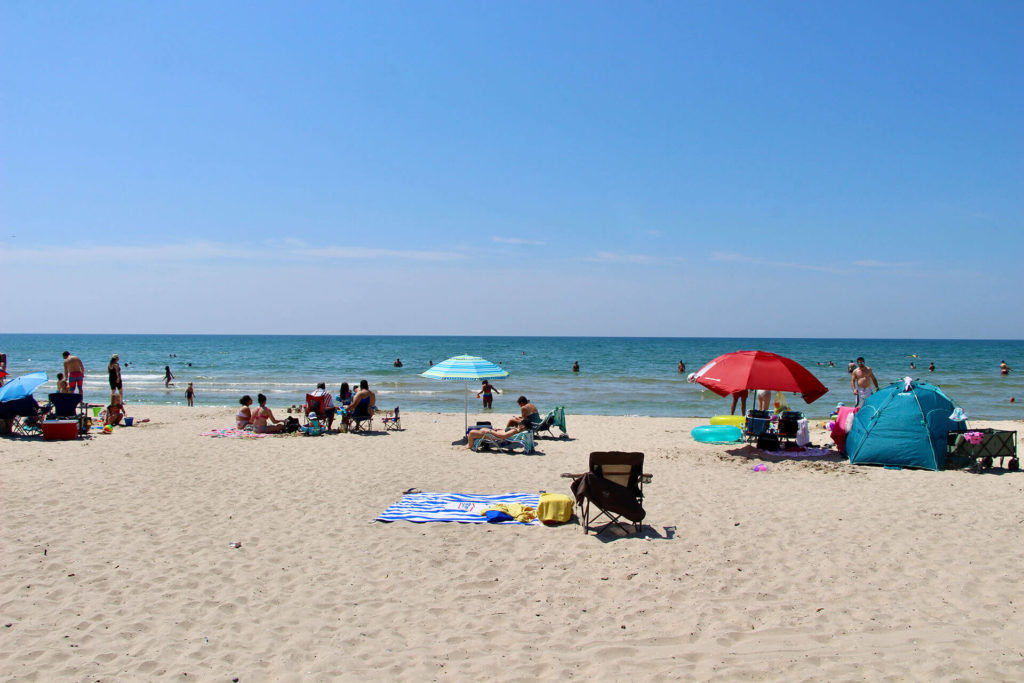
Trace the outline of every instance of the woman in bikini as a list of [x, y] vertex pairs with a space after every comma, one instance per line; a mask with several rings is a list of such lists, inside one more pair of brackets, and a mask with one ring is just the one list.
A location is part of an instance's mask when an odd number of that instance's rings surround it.
[[527, 430], [529, 426], [523, 422], [503, 431], [491, 428], [473, 429], [467, 433], [467, 444], [466, 449], [473, 450], [474, 445], [477, 440], [482, 438], [486, 435], [491, 435], [499, 439], [506, 439]]
[[252, 413], [251, 408], [252, 400], [249, 395], [245, 395], [238, 401], [242, 406], [236, 414], [236, 428], [242, 430], [252, 423]]
[[253, 422], [254, 432], [259, 433], [279, 433], [283, 431], [284, 427], [284, 421], [277, 419], [271, 410], [266, 405], [267, 397], [261, 393], [256, 397], [259, 405], [253, 416]]

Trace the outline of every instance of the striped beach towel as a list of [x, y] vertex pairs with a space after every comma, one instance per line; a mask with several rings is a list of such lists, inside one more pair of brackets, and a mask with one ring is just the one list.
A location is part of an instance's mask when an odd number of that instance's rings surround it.
[[[513, 493], [486, 495], [428, 492], [406, 494], [375, 519], [379, 521], [444, 522], [477, 523], [487, 523], [482, 513], [488, 508], [499, 503], [519, 503], [536, 509], [539, 503], [539, 494]], [[514, 521], [507, 521], [500, 524], [522, 524]], [[535, 520], [529, 524], [540, 524]]]

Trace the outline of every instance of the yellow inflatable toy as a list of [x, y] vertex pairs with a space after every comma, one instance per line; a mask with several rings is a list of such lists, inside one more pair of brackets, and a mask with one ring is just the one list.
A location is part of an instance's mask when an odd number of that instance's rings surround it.
[[712, 417], [710, 421], [710, 425], [726, 425], [738, 427], [742, 429], [745, 424], [745, 417], [742, 415], [721, 415]]

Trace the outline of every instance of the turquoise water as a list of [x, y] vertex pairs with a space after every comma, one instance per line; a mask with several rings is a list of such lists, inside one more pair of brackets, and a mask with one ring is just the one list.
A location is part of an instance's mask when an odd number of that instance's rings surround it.
[[[685, 381], [675, 367], [683, 359], [689, 373], [720, 354], [742, 349], [762, 349], [789, 356], [806, 365], [831, 391], [805, 410], [812, 417], [826, 416], [839, 400], [851, 403], [847, 362], [862, 354], [883, 385], [909, 374], [937, 384], [973, 417], [989, 419], [1020, 419], [1024, 413], [1024, 341], [651, 338], [347, 336], [101, 335], [0, 334], [0, 352], [6, 353], [11, 375], [45, 369], [53, 379], [62, 368], [61, 352], [66, 349], [82, 358], [87, 368], [86, 399], [100, 403], [109, 396], [106, 367], [112, 353], [120, 354], [126, 402], [183, 406], [185, 385], [192, 380], [199, 405], [233, 405], [242, 394], [267, 393], [272, 407], [297, 403], [321, 380], [336, 392], [341, 381], [368, 380], [383, 408], [398, 405], [410, 411], [462, 412], [465, 385], [418, 377], [430, 364], [463, 353], [482, 356], [505, 367], [511, 376], [493, 382], [504, 394], [495, 397], [495, 413], [514, 413], [516, 396], [526, 394], [543, 412], [555, 405], [565, 405], [569, 414], [707, 416], [729, 412], [730, 402]], [[168, 364], [177, 378], [172, 389], [164, 389], [163, 368]], [[1016, 371], [1005, 377], [999, 375], [998, 364], [1003, 359]], [[481, 413], [475, 393], [470, 396], [470, 411]], [[40, 398], [55, 385], [53, 381], [36, 392]], [[574, 359], [580, 361], [581, 373], [570, 372]], [[402, 358], [404, 368], [392, 368], [394, 358]], [[797, 396], [789, 398], [794, 408], [803, 403]], [[926, 370], [929, 362], [935, 362], [936, 372]], [[817, 366], [832, 360], [836, 367]]]

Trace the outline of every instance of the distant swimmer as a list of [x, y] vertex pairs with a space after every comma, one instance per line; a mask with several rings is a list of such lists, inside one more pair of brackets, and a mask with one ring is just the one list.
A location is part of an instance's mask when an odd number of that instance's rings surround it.
[[678, 371], [680, 374], [685, 373], [686, 369], [685, 364], [682, 360], [680, 360], [677, 367]]
[[83, 394], [84, 376], [84, 366], [80, 358], [71, 354], [69, 351], [64, 351], [62, 355], [64, 359], [64, 370], [67, 377], [70, 392], [74, 393], [77, 389], [77, 393]]
[[858, 357], [856, 363], [856, 369], [852, 372], [851, 383], [851, 388], [856, 397], [856, 405], [859, 406], [873, 393], [878, 390], [879, 386], [876, 378], [871, 368], [865, 364], [865, 359], [862, 357]]
[[910, 369], [916, 369], [916, 367], [914, 363], [912, 361], [910, 364]]
[[393, 364], [393, 367], [399, 368], [403, 367], [403, 365], [399, 358], [396, 358], [396, 359]]
[[572, 372], [577, 373], [581, 370], [580, 369], [578, 361], [574, 361], [572, 368]]
[[831, 367], [835, 367], [835, 366], [834, 362], [830, 360], [829, 362], [828, 360], [828, 366]]
[[935, 368], [934, 362], [930, 362], [929, 366], [928, 367], [929, 372], [934, 372]]
[[173, 379], [175, 378], [170, 369], [169, 366], [165, 366], [165, 374], [164, 378], [165, 384], [165, 388], [169, 388]]
[[1004, 359], [1000, 364], [1000, 375], [1007, 375], [1012, 370], [1006, 363]]
[[852, 360], [851, 360], [848, 365], [848, 373], [853, 373], [856, 368], [856, 363]]

